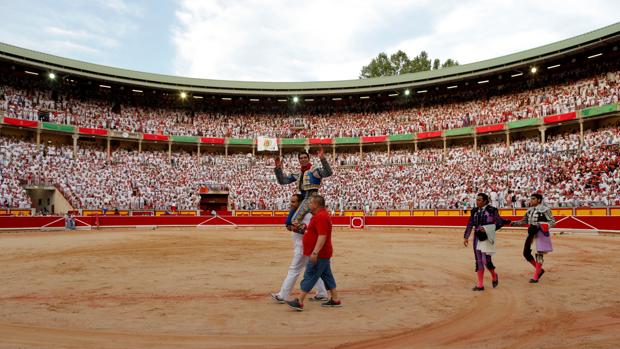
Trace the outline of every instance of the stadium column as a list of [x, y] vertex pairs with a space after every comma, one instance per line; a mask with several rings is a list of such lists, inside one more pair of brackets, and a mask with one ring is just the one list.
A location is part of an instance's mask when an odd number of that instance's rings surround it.
[[414, 152], [417, 152], [418, 150], [418, 143], [417, 138], [414, 142]]
[[334, 142], [332, 145], [332, 161], [335, 161], [336, 155], [336, 145]]
[[255, 156], [256, 150], [256, 144], [253, 144], [252, 147], [252, 155]]
[[201, 155], [201, 144], [200, 141], [197, 145], [198, 164], [200, 165], [202, 164]]
[[583, 146], [584, 142], [584, 130], [583, 119], [580, 118], [579, 120], [580, 130], [580, 146]]
[[40, 147], [40, 143], [41, 129], [39, 128], [37, 128], [36, 137], [36, 145], [37, 151]]
[[388, 137], [387, 142], [387, 153], [388, 157], [390, 157], [391, 149], [390, 141]]
[[139, 139], [138, 146], [139, 144], [138, 152], [141, 153], [142, 149], [142, 139]]
[[544, 144], [545, 144], [545, 136], [546, 126], [542, 126], [540, 127], [539, 128], [539, 129], [541, 137], [541, 143]]
[[77, 143], [79, 136], [78, 134], [74, 134], [72, 135], [73, 141], [73, 159], [76, 159], [77, 157]]
[[168, 162], [171, 163], [172, 144], [172, 140], [170, 139], [169, 138], [168, 145]]
[[474, 151], [477, 152], [477, 136], [478, 135], [474, 134]]
[[107, 160], [109, 163], [111, 156], [111, 139], [108, 135], [107, 140], [107, 145], [106, 149], [107, 155]]
[[509, 147], [510, 147], [510, 134], [509, 130], [507, 130], [505, 131], [506, 139], [506, 146]]
[[447, 157], [447, 152], [448, 154], [447, 147], [447, 139], [445, 135], [443, 137], [443, 143], [444, 157]]
[[360, 152], [360, 160], [363, 160], [363, 147], [361, 139], [361, 136], [360, 138], [360, 142], [359, 146]]
[[225, 146], [225, 156], [228, 157], [228, 143], [226, 143]]

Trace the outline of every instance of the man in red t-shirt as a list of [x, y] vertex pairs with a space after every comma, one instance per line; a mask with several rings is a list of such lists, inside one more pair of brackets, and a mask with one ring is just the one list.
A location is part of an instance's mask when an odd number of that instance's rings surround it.
[[330, 265], [330, 261], [333, 251], [331, 239], [332, 229], [331, 218], [325, 207], [325, 199], [319, 195], [313, 195], [310, 202], [310, 208], [313, 216], [303, 237], [304, 255], [310, 257], [301, 284], [302, 295], [298, 298], [286, 302], [291, 308], [299, 311], [303, 310], [305, 298], [320, 277], [324, 282], [326, 289], [330, 291], [331, 297], [328, 301], [322, 303], [322, 306], [329, 307], [340, 307], [341, 305], [336, 289], [336, 282], [332, 273]]

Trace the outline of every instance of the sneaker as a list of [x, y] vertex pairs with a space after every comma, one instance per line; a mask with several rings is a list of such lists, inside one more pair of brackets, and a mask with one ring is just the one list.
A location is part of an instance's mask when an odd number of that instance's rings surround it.
[[484, 291], [484, 287], [480, 287], [476, 286], [472, 288], [472, 291]]
[[271, 298], [275, 301], [281, 304], [283, 304], [287, 302], [276, 293], [271, 293]]
[[492, 280], [492, 287], [495, 288], [498, 286], [499, 282], [499, 277], [498, 274], [496, 280]]
[[303, 311], [303, 303], [300, 303], [298, 298], [295, 299], [291, 301], [286, 301], [286, 303], [290, 308], [295, 310], [298, 311]]
[[532, 278], [532, 279], [529, 280], [529, 283], [538, 283], [539, 281]]
[[342, 307], [341, 301], [335, 301], [332, 299], [329, 300], [321, 304], [321, 306], [326, 307]]
[[328, 297], [326, 296], [322, 296], [316, 295], [313, 297], [309, 298], [310, 301], [323, 302], [327, 301], [328, 299]]

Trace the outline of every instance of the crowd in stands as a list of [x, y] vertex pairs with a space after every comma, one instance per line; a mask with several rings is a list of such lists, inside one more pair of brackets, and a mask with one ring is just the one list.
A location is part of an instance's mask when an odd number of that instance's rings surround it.
[[[378, 164], [395, 163], [384, 153], [379, 153], [353, 161], [356, 155], [350, 154], [347, 159], [349, 164], [359, 164], [354, 168], [341, 168], [335, 174], [335, 178], [327, 182], [326, 191], [342, 208], [354, 207], [368, 211], [387, 207], [405, 209], [470, 208], [474, 205], [476, 192], [483, 191], [489, 193], [493, 204], [498, 207], [525, 207], [527, 199], [531, 193], [540, 191], [544, 194], [549, 205], [557, 207], [620, 205], [620, 173], [616, 170], [620, 163], [620, 131], [616, 126], [602, 130], [585, 132], [584, 145], [580, 147], [578, 134], [564, 134], [551, 138], [544, 146], [532, 139], [515, 142], [508, 147], [504, 144], [481, 145], [476, 153], [472, 147], [450, 147], [445, 158], [443, 149], [426, 149], [419, 152], [428, 154], [420, 159], [406, 157], [402, 165], [382, 166]], [[438, 161], [426, 161], [432, 153]]]
[[[581, 146], [579, 134], [573, 133], [560, 134], [549, 137], [544, 145], [536, 138], [514, 141], [509, 147], [504, 143], [483, 144], [475, 151], [473, 146], [463, 146], [414, 150], [379, 151], [364, 153], [337, 153], [335, 158], [327, 154], [328, 161], [334, 166], [334, 175], [326, 179], [322, 190], [334, 210], [347, 209], [399, 209], [468, 208], [473, 206], [476, 192], [488, 192], [493, 204], [499, 207], [524, 207], [529, 194], [539, 191], [545, 196], [548, 205], [560, 207], [620, 205], [620, 128], [615, 125], [593, 131], [587, 129]], [[170, 160], [167, 152], [117, 148], [113, 150], [109, 160], [105, 150], [92, 146], [80, 146], [74, 159], [72, 146], [54, 145], [37, 146], [30, 141], [0, 136], [0, 205], [26, 208], [32, 205], [23, 185], [32, 184], [47, 184], [57, 187], [75, 208], [166, 209], [197, 209], [199, 201], [198, 191], [201, 186], [225, 184], [230, 190], [230, 202], [233, 209], [287, 209], [290, 195], [296, 191], [296, 185], [282, 186], [277, 184], [273, 173], [274, 157], [269, 155], [235, 154], [192, 154], [174, 151]], [[286, 154], [283, 160], [286, 172], [294, 172], [298, 164], [295, 154]]]
[[13, 147], [14, 143], [8, 143], [0, 137], [0, 207], [28, 208], [31, 207], [31, 201], [26, 192], [20, 184], [19, 173], [15, 170], [18, 165], [11, 163], [12, 159], [8, 149]]
[[[348, 137], [402, 134], [491, 124], [563, 113], [589, 107], [618, 102], [620, 75], [617, 60], [595, 65], [580, 65], [554, 77], [523, 80], [522, 86], [513, 82], [482, 91], [460, 85], [453, 97], [416, 95], [416, 102], [406, 102], [401, 96], [377, 106], [370, 100], [348, 107], [334, 107], [339, 103], [306, 102], [304, 107], [292, 112], [284, 107], [238, 107], [233, 104], [216, 107], [207, 102], [200, 108], [178, 102], [177, 95], [153, 94], [122, 100], [95, 89], [50, 83], [39, 77], [20, 78], [0, 73], [0, 114], [11, 117], [79, 126], [158, 134], [246, 138], [261, 136], [286, 137]], [[452, 146], [447, 149], [428, 147], [413, 152], [413, 148], [360, 153], [339, 151], [334, 158], [328, 150], [328, 161], [334, 166], [335, 174], [326, 180], [323, 188], [332, 209], [399, 209], [468, 208], [473, 206], [476, 192], [489, 192], [493, 205], [500, 207], [523, 207], [532, 191], [541, 191], [550, 206], [593, 206], [620, 205], [620, 174], [619, 167], [620, 127], [614, 125], [595, 130], [586, 130], [582, 144], [578, 132], [553, 135], [543, 144], [536, 138], [517, 140], [508, 146], [504, 143], [480, 144], [476, 150], [471, 146]], [[199, 201], [198, 189], [203, 186], [227, 186], [230, 190], [230, 202], [233, 209], [285, 209], [296, 186], [278, 186], [273, 173], [274, 157], [258, 154], [203, 154], [176, 152], [169, 158], [167, 152], [117, 148], [112, 150], [110, 158], [105, 150], [96, 146], [80, 144], [76, 157], [72, 146], [47, 144], [38, 147], [30, 140], [0, 137], [0, 206], [26, 208], [34, 206], [24, 187], [29, 184], [44, 184], [55, 186], [75, 208], [144, 209], [197, 209]], [[284, 156], [285, 171], [294, 171], [297, 164], [295, 153]]]
[[321, 138], [371, 136], [414, 133], [500, 123], [523, 119], [536, 118], [573, 111], [588, 107], [617, 103], [620, 74], [617, 68], [575, 80], [559, 80], [555, 83], [536, 88], [466, 100], [450, 100], [411, 107], [372, 109], [351, 112], [316, 109], [313, 113], [303, 109], [297, 113], [268, 112], [249, 109], [244, 112], [238, 112], [234, 109], [204, 111], [178, 107], [131, 104], [124, 104], [94, 97], [80, 98], [47, 89], [36, 88], [0, 81], [0, 111], [4, 111], [7, 116], [31, 120], [39, 120], [43, 111], [45, 121], [62, 124], [156, 134], [183, 135], [215, 137], [254, 138], [260, 136], [291, 138], [306, 137]]

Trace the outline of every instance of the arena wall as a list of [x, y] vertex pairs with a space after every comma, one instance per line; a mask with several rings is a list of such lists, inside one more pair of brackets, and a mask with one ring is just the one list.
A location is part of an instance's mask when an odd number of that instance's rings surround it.
[[[132, 228], [165, 226], [190, 227], [233, 226], [251, 227], [256, 226], [269, 226], [280, 227], [284, 225], [285, 217], [273, 216], [269, 217], [253, 216], [246, 217], [226, 216], [218, 216], [214, 217], [202, 216], [80, 216], [76, 218], [76, 227], [92, 229], [128, 227]], [[467, 216], [450, 216], [436, 217], [426, 216], [404, 217], [381, 217], [373, 216], [357, 217], [333, 216], [332, 221], [335, 226], [349, 227], [353, 219], [363, 219], [364, 227], [445, 227], [464, 228], [468, 220]], [[620, 217], [614, 216], [568, 216], [559, 218], [554, 231], [614, 232], [620, 232]], [[0, 231], [63, 229], [65, 224], [64, 218], [56, 216], [42, 216], [40, 217], [0, 217]], [[520, 216], [508, 216], [504, 218], [512, 220], [520, 219]]]

